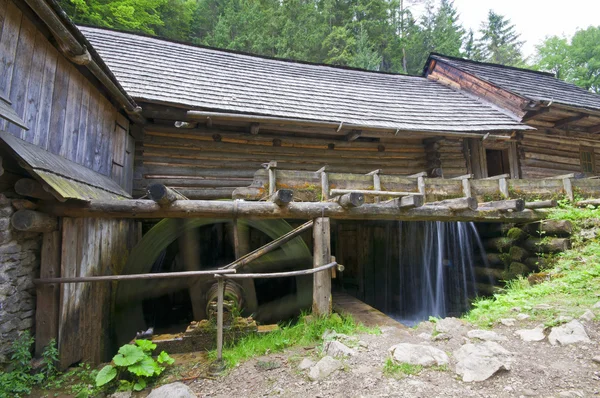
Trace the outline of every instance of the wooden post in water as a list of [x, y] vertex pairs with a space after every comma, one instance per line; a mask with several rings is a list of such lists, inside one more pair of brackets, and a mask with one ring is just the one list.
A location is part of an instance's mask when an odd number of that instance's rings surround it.
[[[331, 262], [330, 233], [330, 219], [326, 217], [321, 217], [314, 220], [313, 229], [313, 243], [314, 247], [313, 262], [313, 269], [322, 266]], [[316, 316], [323, 316], [331, 314], [331, 271], [318, 272], [313, 275], [313, 296], [312, 313]]]

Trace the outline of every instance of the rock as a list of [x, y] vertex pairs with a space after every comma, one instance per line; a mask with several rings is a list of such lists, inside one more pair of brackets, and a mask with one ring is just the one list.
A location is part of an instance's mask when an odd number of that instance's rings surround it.
[[393, 346], [388, 350], [393, 361], [397, 363], [405, 363], [413, 365], [429, 366], [438, 365], [438, 366], [447, 365], [449, 361], [447, 354], [442, 350], [426, 345], [403, 343], [401, 343]]
[[584, 321], [589, 322], [593, 321], [595, 318], [595, 314], [591, 310], [587, 310], [586, 312], [579, 317], [579, 319]]
[[560, 324], [569, 322], [573, 320], [573, 317], [569, 316], [561, 315], [554, 320], [556, 324]]
[[465, 329], [466, 325], [463, 321], [457, 318], [452, 317], [448, 317], [437, 321], [435, 327], [435, 331], [439, 333], [449, 333], [454, 332], [458, 330]]
[[428, 333], [421, 333], [416, 337], [418, 337], [424, 340], [431, 340], [432, 338], [432, 334]]
[[129, 398], [132, 396], [132, 392], [131, 391], [128, 391], [124, 392], [116, 392], [108, 396], [108, 398]]
[[593, 309], [596, 309], [600, 308], [600, 301], [599, 301], [592, 306]]
[[516, 319], [514, 318], [503, 318], [505, 319], [500, 319], [500, 323], [505, 326], [511, 327], [515, 325]]
[[551, 310], [553, 307], [547, 304], [539, 304], [533, 307], [534, 310], [541, 310], [545, 311], [547, 310]]
[[465, 382], [482, 381], [487, 379], [496, 373], [499, 369], [510, 370], [511, 354], [496, 342], [487, 341], [479, 344], [466, 344], [459, 348], [454, 354], [457, 361], [456, 368], [456, 373], [461, 376]]
[[342, 343], [336, 340], [331, 341], [327, 341], [325, 342], [323, 351], [328, 355], [334, 357], [341, 357], [352, 356], [356, 355], [356, 351], [348, 347]]
[[579, 391], [563, 391], [559, 393], [559, 397], [564, 398], [575, 398], [582, 397], [586, 396], [581, 392]]
[[313, 365], [314, 367], [315, 362], [308, 358], [305, 358], [299, 363], [298, 368], [300, 370], [305, 370], [311, 368]]
[[452, 336], [447, 333], [441, 333], [437, 334], [430, 339], [433, 341], [437, 341], [450, 340]]
[[323, 334], [322, 336], [322, 340], [326, 341], [330, 340], [334, 340], [338, 334], [337, 333], [336, 331], [332, 330], [326, 330]]
[[592, 359], [592, 361], [600, 364], [600, 356], [594, 356]]
[[180, 382], [175, 383], [167, 384], [153, 390], [151, 392], [146, 398], [189, 398], [196, 397], [196, 394], [186, 385]]
[[513, 312], [520, 312], [522, 311], [521, 307], [512, 307], [511, 310]]
[[313, 381], [322, 380], [337, 370], [341, 369], [343, 366], [342, 362], [333, 358], [330, 356], [324, 356], [321, 360], [311, 367], [308, 375], [309, 379]]
[[506, 339], [507, 338], [497, 333], [492, 331], [482, 330], [472, 330], [467, 333], [467, 337], [468, 337], [472, 339], [478, 339], [486, 341], [505, 341]]
[[578, 320], [574, 320], [562, 326], [553, 327], [548, 337], [549, 340], [552, 345], [558, 345], [556, 344], [565, 345], [579, 343], [587, 343], [591, 342], [582, 324]]
[[515, 331], [515, 334], [519, 336], [523, 341], [530, 342], [535, 342], [544, 340], [546, 336], [544, 335], [545, 325], [541, 324], [532, 329], [523, 329]]
[[526, 320], [530, 318], [530, 315], [521, 313], [516, 316], [517, 320], [524, 321], [522, 320]]
[[367, 349], [369, 346], [367, 342], [360, 340], [358, 342], [358, 346], [361, 348]]

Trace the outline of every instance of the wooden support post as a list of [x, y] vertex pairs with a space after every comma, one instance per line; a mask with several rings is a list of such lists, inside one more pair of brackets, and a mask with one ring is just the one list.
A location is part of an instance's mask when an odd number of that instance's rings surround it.
[[[49, 284], [47, 285], [38, 285], [36, 288], [36, 321], [35, 356], [41, 356], [45, 347], [49, 344], [52, 339], [58, 342], [58, 327], [60, 295], [60, 285]], [[57, 231], [43, 234], [42, 242], [40, 266], [40, 278], [60, 278], [61, 233]]]
[[259, 133], [260, 127], [260, 123], [251, 123], [250, 127], [250, 131], [252, 135], [258, 135]]
[[324, 167], [318, 170], [317, 173], [320, 174], [321, 182], [322, 196], [322, 200], [325, 201], [330, 199], [329, 190], [329, 180], [327, 172], [326, 173], [327, 166], [324, 166]]
[[218, 278], [218, 285], [217, 314], [217, 361], [220, 366], [223, 361], [222, 357], [223, 341], [223, 312], [224, 290], [224, 282], [223, 278]]
[[275, 169], [277, 168], [277, 163], [276, 161], [272, 161], [265, 165], [268, 171], [269, 179], [269, 195], [271, 198], [274, 194], [276, 190], [276, 173]]
[[509, 194], [508, 185], [506, 178], [501, 178], [499, 179], [498, 180], [499, 186], [499, 190], [501, 195], [504, 199], [508, 199], [509, 198]]
[[271, 201], [278, 205], [279, 206], [283, 206], [289, 204], [291, 201], [292, 203], [294, 191], [290, 189], [281, 189], [277, 191], [271, 196]]
[[563, 185], [565, 193], [565, 194], [569, 199], [570, 201], [574, 201], [574, 193], [572, 188], [572, 184], [570, 178], [565, 178], [561, 181], [563, 181]]
[[20, 231], [33, 232], [50, 232], [55, 231], [58, 227], [58, 222], [57, 218], [49, 215], [32, 210], [18, 210], [11, 216], [11, 225], [16, 229]]
[[352, 192], [339, 196], [335, 199], [337, 203], [346, 209], [350, 208], [359, 207], [364, 204], [364, 194], [357, 192]]
[[470, 180], [471, 179], [473, 178], [473, 174], [469, 174], [465, 175], [453, 178], [451, 179], [457, 180], [461, 180], [463, 191], [464, 196], [468, 198], [472, 196]]
[[161, 206], [167, 206], [171, 204], [177, 200], [186, 200], [187, 198], [174, 190], [168, 187], [163, 184], [156, 183], [154, 184], [150, 184], [147, 188], [147, 193], [150, 199], [156, 202]]
[[[379, 174], [382, 171], [378, 169], [371, 172], [367, 174], [373, 177], [373, 190], [376, 191], [381, 191], [381, 182]], [[376, 196], [374, 199], [374, 203], [378, 203], [380, 202], [380, 198]]]
[[420, 207], [424, 205], [424, 196], [420, 194], [416, 194], [414, 195], [407, 196], [400, 198], [396, 198], [389, 201], [385, 203], [386, 205], [399, 208], [400, 209], [407, 209], [411, 208]]
[[493, 201], [489, 202], [481, 203], [477, 206], [480, 210], [484, 210], [489, 209], [505, 211], [511, 210], [512, 211], [517, 211], [519, 212], [525, 210], [525, 201], [522, 199], [515, 199], [511, 200]]
[[[326, 217], [322, 217], [314, 219], [313, 232], [313, 269], [330, 263], [331, 258], [330, 237], [330, 220]], [[321, 272], [315, 273], [313, 277], [313, 296], [312, 313], [316, 316], [325, 316], [331, 314], [331, 275], [330, 271]]]
[[15, 184], [15, 192], [23, 196], [31, 197], [43, 200], [51, 200], [55, 199], [54, 196], [49, 193], [44, 189], [40, 183], [35, 180], [27, 178], [19, 179]]

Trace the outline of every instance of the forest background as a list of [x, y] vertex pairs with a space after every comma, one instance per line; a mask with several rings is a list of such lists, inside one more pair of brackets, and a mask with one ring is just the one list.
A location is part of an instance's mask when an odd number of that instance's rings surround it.
[[[75, 23], [111, 28], [157, 36], [173, 40], [272, 57], [354, 67], [362, 69], [417, 75], [421, 73], [430, 52], [511, 66], [526, 67], [554, 73], [557, 77], [600, 94], [600, 26], [592, 26], [576, 31], [572, 38], [551, 36], [536, 46], [536, 54], [526, 59], [522, 52], [523, 43], [516, 27], [509, 19], [491, 10], [478, 31], [465, 30], [452, 0], [58, 0]], [[424, 6], [424, 11], [417, 17], [412, 14], [413, 6]]]

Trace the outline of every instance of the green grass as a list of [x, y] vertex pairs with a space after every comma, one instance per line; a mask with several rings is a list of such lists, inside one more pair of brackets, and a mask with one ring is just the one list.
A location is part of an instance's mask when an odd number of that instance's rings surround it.
[[[600, 290], [600, 243], [597, 239], [581, 243], [575, 232], [573, 238], [574, 248], [555, 256], [551, 268], [545, 270], [551, 276], [550, 280], [531, 286], [525, 278], [516, 279], [508, 282], [504, 292], [493, 297], [476, 300], [473, 308], [464, 318], [468, 321], [480, 326], [491, 326], [501, 318], [515, 317], [516, 313], [510, 310], [515, 307], [520, 307], [524, 313], [530, 314], [532, 320], [551, 325], [556, 317], [560, 315], [578, 317], [587, 309], [600, 300], [597, 295]], [[579, 209], [564, 205], [549, 214], [551, 219], [568, 219], [575, 223], [575, 231], [579, 231], [580, 224], [591, 218], [600, 219], [600, 210], [593, 208]], [[552, 310], [536, 310], [535, 305], [546, 304], [552, 306]]]
[[398, 364], [394, 363], [391, 358], [387, 358], [383, 370], [384, 375], [389, 377], [400, 378], [411, 375], [415, 375], [419, 374], [423, 370], [423, 366], [419, 365], [413, 365], [406, 363], [402, 363]]
[[[351, 316], [340, 316], [334, 313], [332, 316], [324, 318], [315, 318], [308, 322], [304, 322], [304, 316], [295, 324], [288, 323], [280, 326], [279, 330], [262, 335], [250, 335], [240, 340], [232, 346], [225, 347], [223, 351], [223, 358], [227, 368], [233, 368], [241, 362], [250, 358], [280, 351], [293, 346], [306, 346], [321, 341], [321, 337], [326, 330], [334, 330], [339, 333], [349, 334], [349, 335], [363, 332], [375, 334], [380, 333], [379, 329], [372, 329], [356, 323]], [[210, 358], [216, 358], [216, 351], [210, 351]]]

